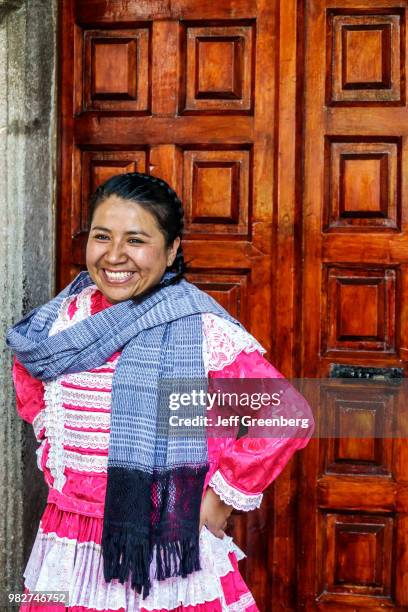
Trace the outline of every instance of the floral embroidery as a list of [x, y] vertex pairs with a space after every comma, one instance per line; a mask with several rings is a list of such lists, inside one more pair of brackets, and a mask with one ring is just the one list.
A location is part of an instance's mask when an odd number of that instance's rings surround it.
[[234, 361], [241, 351], [248, 353], [257, 350], [264, 354], [266, 351], [251, 334], [219, 316], [208, 313], [204, 313], [202, 317], [203, 321], [203, 355], [206, 372], [213, 371], [219, 371]]

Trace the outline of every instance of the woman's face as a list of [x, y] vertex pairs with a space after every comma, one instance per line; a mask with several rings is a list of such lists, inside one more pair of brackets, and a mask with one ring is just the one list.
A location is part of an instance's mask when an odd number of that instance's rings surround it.
[[117, 303], [141, 294], [158, 283], [161, 279], [167, 266], [173, 264], [181, 238], [176, 238], [173, 244], [167, 249], [164, 236], [160, 230], [154, 216], [137, 203], [111, 195], [98, 206], [93, 218], [86, 248], [86, 265], [91, 278], [106, 298], [112, 303]]

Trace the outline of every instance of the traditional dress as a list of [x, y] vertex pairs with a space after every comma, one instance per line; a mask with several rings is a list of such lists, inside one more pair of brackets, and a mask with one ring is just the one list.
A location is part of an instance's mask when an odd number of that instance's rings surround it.
[[[101, 550], [110, 426], [112, 378], [121, 352], [116, 352], [104, 364], [89, 371], [62, 375], [48, 382], [42, 382], [32, 377], [18, 360], [14, 361], [13, 373], [19, 416], [31, 424], [40, 446], [37, 450], [37, 463], [49, 488], [47, 503], [29, 560], [24, 572], [25, 591], [69, 591], [69, 607], [64, 609], [74, 612], [134, 612], [175, 610], [189, 612], [256, 612], [258, 608], [238, 569], [238, 563], [245, 555], [228, 535], [221, 539], [216, 537], [204, 526], [200, 533], [200, 569], [184, 577], [174, 577], [159, 581], [152, 576], [152, 589], [145, 600], [126, 581], [123, 585], [116, 579], [108, 583], [104, 579]], [[260, 506], [264, 490], [280, 473], [295, 451], [306, 446], [309, 438], [303, 434], [298, 438], [208, 438], [208, 455], [210, 467], [205, 480], [203, 491], [209, 486], [227, 503], [242, 511], [250, 511]], [[261, 356], [265, 351], [251, 335], [219, 316], [207, 313], [202, 315], [203, 335], [203, 358], [208, 378], [274, 378], [283, 376]], [[50, 331], [50, 335], [65, 329], [111, 305], [94, 284], [64, 302]], [[61, 611], [61, 605], [23, 604], [19, 610]]]

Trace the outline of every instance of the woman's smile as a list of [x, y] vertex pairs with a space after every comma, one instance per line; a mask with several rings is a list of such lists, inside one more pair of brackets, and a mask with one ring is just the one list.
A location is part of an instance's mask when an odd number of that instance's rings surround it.
[[105, 278], [105, 282], [114, 285], [127, 283], [130, 279], [134, 276], [135, 272], [119, 271], [115, 271], [106, 269], [102, 269], [102, 273], [104, 274]]
[[173, 263], [181, 239], [177, 238], [171, 246], [167, 248], [165, 237], [158, 225], [154, 216], [145, 208], [137, 202], [123, 199], [115, 195], [111, 195], [98, 205], [94, 213], [88, 240], [86, 254], [87, 269], [93, 281], [105, 297], [113, 304], [141, 295], [159, 283], [167, 267]]

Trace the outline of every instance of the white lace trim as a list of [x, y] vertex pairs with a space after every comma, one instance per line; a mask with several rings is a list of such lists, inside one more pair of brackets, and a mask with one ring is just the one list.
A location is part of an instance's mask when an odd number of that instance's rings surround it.
[[[91, 315], [91, 296], [96, 289], [96, 285], [90, 285], [84, 289], [78, 294], [73, 296], [69, 296], [62, 301], [57, 319], [54, 322], [50, 329], [49, 336], [53, 335], [76, 324], [78, 322], [86, 318]], [[77, 298], [77, 308], [71, 320], [68, 313], [69, 305]]]
[[202, 314], [203, 328], [203, 355], [205, 371], [219, 371], [231, 364], [242, 351], [249, 353], [257, 350], [264, 354], [266, 351], [253, 336], [233, 323], [218, 316], [208, 313]]
[[233, 603], [228, 606], [228, 612], [245, 612], [247, 608], [251, 605], [257, 605], [251, 593], [249, 592], [243, 595], [238, 601]]
[[103, 473], [107, 472], [107, 465], [108, 459], [107, 455], [98, 455], [94, 454], [90, 455], [83, 454], [65, 449], [64, 452], [64, 463], [66, 467], [79, 471], [90, 472]]
[[50, 443], [50, 449], [46, 465], [54, 478], [53, 487], [61, 492], [66, 480], [64, 473], [64, 451], [63, 447], [64, 435], [64, 409], [62, 405], [61, 396], [60, 378], [44, 383], [45, 419], [46, 432]]
[[40, 442], [42, 438], [40, 438], [40, 434], [41, 430], [45, 427], [45, 418], [44, 409], [42, 409], [34, 418], [32, 422], [32, 425], [35, 437]]
[[43, 439], [40, 445], [36, 450], [36, 454], [37, 458], [36, 460], [38, 469], [43, 472], [42, 464], [41, 466], [42, 461], [42, 457], [47, 439]]
[[72, 373], [64, 375], [63, 380], [66, 383], [79, 387], [95, 389], [100, 391], [103, 390], [111, 391], [112, 381], [112, 377], [115, 369], [111, 367], [111, 371], [107, 372], [86, 372]]
[[72, 447], [104, 450], [108, 450], [109, 444], [109, 433], [103, 432], [92, 432], [73, 430], [65, 428], [64, 440], [64, 444]]
[[[97, 409], [102, 409], [109, 412], [111, 408], [111, 393], [107, 391], [100, 391], [94, 390], [92, 391], [67, 387], [62, 384], [62, 401], [65, 406], [70, 406], [85, 407]], [[59, 380], [63, 383], [65, 379], [59, 376]]]
[[259, 507], [261, 505], [263, 494], [246, 494], [231, 486], [224, 478], [219, 470], [216, 470], [208, 483], [226, 504], [232, 505], [236, 509], [245, 511], [249, 511]]
[[65, 424], [70, 427], [75, 428], [79, 428], [100, 429], [110, 431], [110, 422], [111, 416], [110, 412], [93, 412], [69, 409], [65, 409], [64, 415], [65, 417]]
[[234, 569], [228, 555], [232, 550], [239, 560], [245, 556], [228, 535], [221, 539], [215, 537], [205, 526], [200, 533], [200, 562], [202, 569], [190, 574], [185, 578], [175, 577], [159, 582], [154, 578], [155, 568], [154, 560], [150, 567], [152, 586], [149, 596], [144, 600], [130, 587], [129, 581], [122, 584], [117, 581], [106, 583], [103, 577], [103, 559], [100, 545], [92, 542], [79, 543], [74, 539], [58, 536], [54, 533], [44, 533], [40, 527], [24, 574], [26, 587], [31, 591], [70, 591], [70, 606], [82, 606], [99, 610], [124, 608], [129, 612], [137, 612], [142, 607], [148, 610], [166, 609], [171, 610], [181, 605], [196, 605], [219, 599], [225, 601], [220, 577], [226, 575]]

